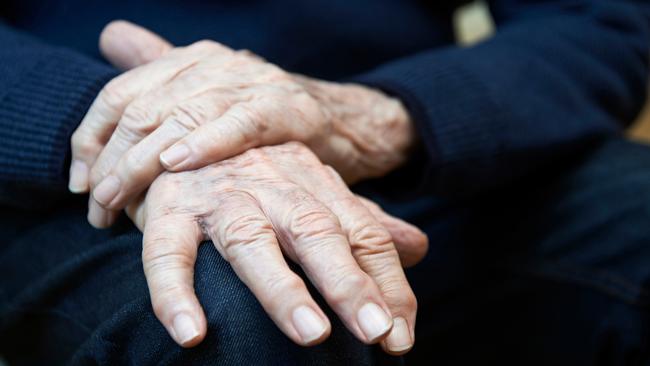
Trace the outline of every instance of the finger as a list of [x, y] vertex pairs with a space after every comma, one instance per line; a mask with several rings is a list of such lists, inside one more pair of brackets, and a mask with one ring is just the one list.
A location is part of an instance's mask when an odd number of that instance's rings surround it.
[[220, 117], [199, 127], [192, 133], [188, 135], [163, 152], [160, 156], [161, 163], [168, 170], [172, 171], [193, 170], [212, 163], [240, 154], [254, 147], [279, 144], [288, 141], [304, 141], [311, 132], [304, 128], [295, 128], [301, 124], [291, 120], [291, 114], [279, 112], [277, 106], [270, 102], [262, 100], [251, 102], [234, 104]]
[[361, 268], [373, 279], [380, 289], [393, 317], [393, 327], [388, 335], [382, 342], [382, 347], [391, 354], [403, 354], [410, 350], [414, 342], [414, 329], [416, 317], [417, 303], [400, 263], [399, 256], [389, 233], [355, 195], [351, 193], [339, 175], [332, 170], [322, 169], [323, 174], [299, 175], [302, 185], [308, 190], [337, 216], [346, 235], [354, 257]]
[[207, 332], [207, 325], [206, 318], [194, 291], [193, 283], [195, 262], [199, 243], [202, 238], [202, 233], [190, 216], [168, 215], [151, 216], [146, 223], [144, 233], [142, 258], [144, 270], [148, 285], [153, 309], [157, 317], [174, 340], [183, 347], [192, 347], [201, 342]]
[[213, 215], [206, 224], [210, 236], [221, 254], [232, 266], [239, 277], [249, 288], [279, 328], [296, 343], [307, 346], [321, 342], [329, 336], [331, 327], [328, 319], [312, 298], [301, 278], [290, 270], [284, 259], [271, 224], [260, 208], [258, 203], [250, 195], [243, 193], [230, 193], [219, 204], [218, 215]]
[[91, 197], [89, 197], [87, 219], [90, 224], [95, 228], [102, 229], [110, 227], [116, 220], [120, 213], [116, 211], [110, 211], [103, 208]]
[[221, 115], [227, 107], [227, 98], [215, 93], [205, 93], [189, 100], [180, 101], [181, 95], [171, 92], [177, 96], [163, 98], [171, 101], [165, 102], [159, 99], [146, 97], [147, 103], [153, 106], [165, 103], [162, 107], [163, 111], [153, 114], [160, 115], [167, 115], [164, 121], [152, 132], [141, 140], [138, 140], [139, 133], [134, 134], [130, 133], [125, 135], [116, 133], [115, 138], [110, 140], [95, 164], [100, 171], [103, 167], [110, 167], [111, 171], [102, 177], [100, 172], [100, 182], [93, 191], [93, 196], [98, 203], [107, 209], [120, 210], [151, 184], [154, 180], [164, 169], [158, 160], [161, 152], [202, 124]]
[[105, 196], [111, 192], [115, 193], [115, 184], [110, 185], [105, 184], [106, 189], [96, 189], [127, 151], [160, 126], [162, 122], [183, 99], [181, 92], [175, 88], [165, 88], [144, 94], [133, 101], [124, 111], [120, 118], [116, 128], [103, 149], [93, 164], [90, 175], [90, 186], [94, 189], [93, 194], [100, 204], [106, 204], [108, 200]]
[[428, 237], [418, 228], [400, 219], [387, 214], [379, 205], [361, 196], [356, 196], [361, 202], [373, 215], [383, 227], [387, 229], [393, 239], [396, 248], [399, 254], [401, 262], [403, 267], [409, 267], [413, 266], [422, 260], [428, 251]]
[[90, 179], [89, 174], [98, 156], [113, 133], [126, 108], [136, 97], [143, 95], [177, 76], [180, 71], [189, 67], [202, 57], [216, 53], [209, 47], [199, 45], [188, 47], [192, 48], [193, 52], [182, 52], [179, 48], [168, 53], [168, 57], [164, 57], [143, 67], [132, 70], [113, 79], [102, 89], [91, 105], [79, 126], [73, 134], [71, 139], [72, 161], [70, 172], [69, 187], [70, 191], [76, 193], [84, 193], [90, 189]]
[[159, 58], [171, 50], [173, 46], [161, 37], [142, 27], [127, 21], [117, 20], [109, 23], [101, 33], [99, 42], [100, 50], [104, 57], [114, 66], [122, 70], [128, 70], [155, 60]]
[[125, 212], [137, 228], [142, 232], [144, 231], [145, 222], [146, 216], [146, 206], [145, 204], [146, 192], [141, 194], [138, 198], [134, 200], [125, 208]]
[[[70, 172], [69, 188], [72, 193], [84, 193], [90, 189], [89, 173], [99, 155], [116, 128], [118, 122], [126, 107], [145, 86], [131, 74], [125, 74], [114, 79], [105, 86], [93, 102], [79, 126], [72, 135], [71, 142], [72, 160]], [[126, 82], [130, 79], [134, 82]]]
[[264, 132], [257, 128], [256, 123], [251, 115], [249, 106], [237, 103], [216, 120], [200, 126], [196, 130], [167, 149], [160, 156], [160, 162], [166, 169], [174, 171], [191, 170], [210, 164], [238, 154], [258, 145], [262, 137], [258, 135]]
[[305, 271], [307, 275], [328, 303], [357, 338], [368, 344], [380, 341], [392, 328], [392, 317], [378, 287], [368, 275], [361, 270], [351, 254], [348, 242], [335, 216], [312, 196], [296, 186], [280, 191], [272, 189], [260, 194], [258, 198], [271, 221], [285, 250]]

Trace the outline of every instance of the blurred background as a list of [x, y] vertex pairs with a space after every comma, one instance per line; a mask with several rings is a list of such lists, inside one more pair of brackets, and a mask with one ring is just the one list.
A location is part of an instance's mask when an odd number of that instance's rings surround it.
[[[482, 1], [477, 1], [461, 8], [455, 13], [454, 24], [457, 41], [460, 45], [469, 46], [490, 37], [495, 31], [494, 24], [486, 4]], [[630, 139], [650, 144], [650, 91], [649, 96], [646, 106], [635, 123], [628, 129], [627, 134]]]

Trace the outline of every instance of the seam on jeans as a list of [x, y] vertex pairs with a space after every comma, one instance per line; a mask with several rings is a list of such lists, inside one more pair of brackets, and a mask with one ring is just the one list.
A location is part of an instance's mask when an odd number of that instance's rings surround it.
[[650, 308], [650, 293], [646, 289], [631, 282], [620, 276], [610, 272], [557, 261], [546, 261], [541, 263], [530, 262], [514, 265], [518, 272], [522, 272], [541, 277], [548, 278], [561, 282], [567, 282], [593, 289], [632, 305], [646, 308]]

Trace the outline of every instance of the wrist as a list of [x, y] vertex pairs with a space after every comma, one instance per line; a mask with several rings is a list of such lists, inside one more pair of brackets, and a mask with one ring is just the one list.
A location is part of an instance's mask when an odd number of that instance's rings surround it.
[[416, 144], [417, 138], [414, 126], [408, 111], [399, 99], [389, 96], [378, 90], [358, 84], [340, 84], [310, 79], [306, 79], [303, 83], [308, 93], [319, 102], [330, 120], [332, 136], [344, 138], [353, 148], [342, 158], [346, 161], [341, 163], [348, 168], [338, 169], [348, 182], [384, 175], [403, 164], [407, 159], [410, 152]]

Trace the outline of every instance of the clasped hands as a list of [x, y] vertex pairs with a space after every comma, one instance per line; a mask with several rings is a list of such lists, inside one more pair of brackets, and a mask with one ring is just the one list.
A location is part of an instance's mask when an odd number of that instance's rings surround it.
[[350, 192], [346, 184], [387, 173], [404, 162], [415, 137], [407, 112], [398, 100], [361, 85], [330, 83], [287, 72], [247, 51], [236, 51], [212, 41], [201, 41], [186, 47], [175, 47], [149, 31], [127, 22], [113, 22], [101, 33], [100, 48], [109, 61], [126, 72], [109, 82], [97, 97], [73, 136], [70, 190], [76, 193], [90, 192], [88, 220], [94, 227], [109, 227], [123, 208], [143, 233], [143, 262], [154, 312], [176, 342], [188, 348], [200, 343], [207, 331], [206, 318], [193, 289], [193, 272], [199, 243], [209, 238], [287, 337], [302, 345], [315, 345], [328, 337], [331, 323], [308, 292], [304, 281], [288, 267], [285, 257], [297, 263], [330, 306], [358, 339], [369, 344], [379, 342], [389, 354], [405, 354], [413, 345], [417, 303], [401, 267], [417, 263], [427, 251], [427, 237], [415, 227], [383, 212], [379, 206]]

